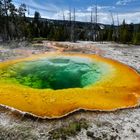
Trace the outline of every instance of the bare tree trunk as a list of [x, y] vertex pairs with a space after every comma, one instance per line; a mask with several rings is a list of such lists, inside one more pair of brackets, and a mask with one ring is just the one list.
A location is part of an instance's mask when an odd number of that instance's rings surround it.
[[75, 9], [74, 7], [73, 14], [73, 18], [71, 24], [72, 24], [71, 27], [71, 41], [74, 42], [76, 41], [75, 36], [75, 22], [76, 18], [75, 13]]

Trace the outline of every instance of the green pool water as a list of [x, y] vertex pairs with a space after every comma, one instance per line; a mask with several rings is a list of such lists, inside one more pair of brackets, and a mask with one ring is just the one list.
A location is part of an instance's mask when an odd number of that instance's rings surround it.
[[26, 86], [38, 89], [51, 89], [56, 90], [60, 89], [77, 88], [83, 88], [88, 86], [98, 81], [102, 75], [102, 71], [99, 65], [90, 61], [86, 59], [68, 58], [62, 57], [58, 58], [44, 58], [32, 61], [22, 62], [16, 64], [8, 68], [7, 73], [9, 73], [8, 77], [12, 79], [16, 79], [17, 82], [25, 86]]

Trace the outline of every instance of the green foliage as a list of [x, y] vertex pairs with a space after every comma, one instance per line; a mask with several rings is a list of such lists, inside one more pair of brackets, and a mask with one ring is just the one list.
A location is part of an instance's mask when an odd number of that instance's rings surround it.
[[136, 45], [140, 44], [140, 27], [139, 29], [135, 29], [133, 24], [126, 24], [125, 21], [125, 19], [122, 24], [122, 26], [121, 24], [118, 28], [117, 25], [115, 28], [115, 26], [111, 28], [111, 26], [109, 29], [105, 29], [103, 36], [103, 40], [106, 41], [115, 41], [126, 44], [126, 43], [129, 44], [136, 44]]
[[140, 23], [138, 27], [138, 28], [133, 34], [133, 44], [138, 45], [140, 44]]
[[110, 29], [108, 31], [107, 37], [107, 41], [112, 41], [112, 37], [113, 31], [114, 30]]
[[138, 45], [140, 44], [140, 32], [138, 32], [134, 34], [133, 39], [133, 44]]
[[29, 37], [28, 36], [28, 22], [27, 24], [25, 14], [26, 10], [26, 6], [25, 4], [21, 4], [18, 9], [15, 6], [12, 2], [11, 0], [1, 0], [0, 7], [1, 15], [0, 15], [2, 20], [0, 20], [0, 34], [2, 34], [2, 36], [1, 36], [3, 40], [3, 41], [12, 40], [23, 38]]
[[40, 37], [38, 38], [33, 38], [33, 42], [34, 41], [38, 43], [42, 43], [41, 42], [48, 39], [46, 38]]
[[77, 135], [82, 129], [88, 129], [89, 125], [85, 119], [81, 119], [80, 121], [75, 121], [66, 126], [58, 128], [59, 129], [55, 129], [49, 132], [49, 140], [66, 139], [69, 137], [72, 137]]
[[133, 34], [133, 25], [131, 24], [132, 25], [128, 25], [124, 22], [126, 21], [124, 19], [123, 23], [120, 28], [120, 42], [125, 43], [131, 43], [132, 42]]

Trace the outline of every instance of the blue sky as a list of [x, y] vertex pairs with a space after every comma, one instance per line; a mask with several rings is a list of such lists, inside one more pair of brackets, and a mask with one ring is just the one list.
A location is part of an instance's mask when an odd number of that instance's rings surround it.
[[70, 18], [69, 17], [69, 9], [71, 9], [75, 8], [76, 10], [76, 20], [81, 21], [86, 21], [84, 22], [90, 21], [91, 10], [95, 11], [95, 6], [97, 2], [98, 12], [98, 22], [102, 23], [111, 24], [111, 13], [112, 11], [113, 15], [114, 18], [116, 24], [117, 22], [117, 13], [119, 18], [120, 23], [125, 19], [127, 23], [140, 23], [140, 0], [13, 0], [13, 3], [17, 5], [15, 6], [19, 6], [21, 3], [25, 3], [29, 9], [30, 13], [29, 16], [33, 16], [33, 15], [35, 11], [39, 11], [42, 17], [46, 18], [57, 19], [63, 19], [63, 14], [64, 14], [66, 19]]

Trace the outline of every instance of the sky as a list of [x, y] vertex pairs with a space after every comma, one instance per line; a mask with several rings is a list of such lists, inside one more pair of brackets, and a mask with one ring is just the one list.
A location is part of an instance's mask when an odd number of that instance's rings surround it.
[[63, 19], [65, 16], [65, 19], [69, 19], [69, 14], [70, 8], [73, 13], [75, 7], [76, 15], [76, 20], [79, 21], [89, 22], [91, 19], [91, 11], [93, 11], [93, 20], [95, 16], [95, 7], [97, 4], [98, 16], [98, 21], [99, 23], [108, 24], [112, 24], [112, 15], [111, 17], [112, 14], [116, 25], [117, 24], [119, 20], [120, 25], [124, 19], [128, 23], [140, 23], [140, 0], [13, 0], [13, 2], [17, 7], [21, 4], [23, 3], [26, 4], [29, 10], [28, 11], [26, 14], [31, 17], [34, 16], [34, 12], [36, 11], [40, 12], [42, 18], [57, 19]]

